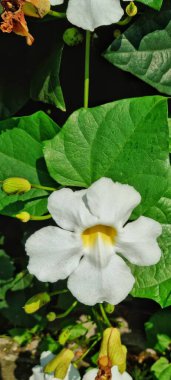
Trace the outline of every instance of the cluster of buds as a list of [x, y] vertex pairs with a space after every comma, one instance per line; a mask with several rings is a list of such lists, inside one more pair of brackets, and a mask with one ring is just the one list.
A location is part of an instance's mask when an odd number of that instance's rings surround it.
[[33, 17], [40, 18], [44, 17], [48, 13], [50, 9], [50, 1], [48, 0], [1, 0], [2, 11], [1, 15], [2, 21], [0, 24], [0, 30], [5, 33], [9, 33], [13, 32], [18, 35], [26, 37], [26, 41], [29, 46], [33, 45], [34, 40], [33, 36], [29, 32], [25, 16], [26, 15]]

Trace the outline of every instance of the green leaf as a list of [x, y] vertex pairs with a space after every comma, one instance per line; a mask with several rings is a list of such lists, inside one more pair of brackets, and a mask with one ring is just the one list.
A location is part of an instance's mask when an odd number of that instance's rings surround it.
[[63, 111], [66, 111], [66, 109], [59, 78], [59, 74], [63, 47], [63, 43], [59, 39], [58, 43], [53, 46], [53, 48], [46, 58], [43, 63], [41, 63], [32, 79], [30, 92], [32, 100], [38, 100], [55, 106]]
[[3, 286], [1, 285], [7, 282], [5, 281], [12, 279], [14, 270], [14, 267], [13, 262], [12, 262], [10, 257], [4, 252], [6, 251], [0, 250], [0, 285]]
[[[166, 368], [168, 368], [169, 365], [169, 361], [164, 357], [162, 357], [154, 363], [151, 368], [151, 371], [154, 372], [156, 379], [159, 380], [161, 379], [160, 375], [163, 373]], [[167, 380], [167, 379], [168, 378], [164, 379]]]
[[159, 96], [154, 96], [150, 97], [135, 98], [118, 101], [90, 109], [81, 109], [75, 112], [71, 115], [58, 135], [53, 139], [45, 142], [44, 153], [49, 172], [54, 179], [63, 185], [72, 186], [87, 187], [96, 180], [102, 177], [108, 177], [116, 181], [129, 184], [135, 187], [141, 194], [142, 198], [142, 202], [137, 210], [136, 215], [141, 214], [154, 205], [164, 194], [168, 186], [168, 171], [169, 167], [168, 154], [167, 100]]
[[[2, 180], [9, 177], [14, 177], [14, 176], [27, 178], [29, 180], [34, 184], [53, 185], [53, 181], [49, 177], [42, 153], [42, 141], [53, 137], [58, 133], [60, 129], [56, 123], [47, 115], [44, 112], [40, 111], [28, 116], [11, 118], [0, 122], [0, 129], [2, 133], [0, 136], [0, 161], [1, 169], [0, 179]], [[47, 196], [50, 194], [46, 191], [37, 189], [32, 189], [28, 192], [21, 195], [7, 195], [0, 189], [0, 211], [5, 215], [14, 215], [22, 211], [26, 211], [33, 215], [41, 215], [47, 212]]]
[[171, 95], [171, 72], [170, 68], [171, 64], [171, 10], [167, 9], [160, 12], [148, 13], [140, 18], [121, 35], [121, 37], [115, 40], [103, 55], [109, 62], [118, 67], [133, 74], [155, 88], [160, 92]]
[[171, 225], [163, 225], [163, 231], [162, 235], [159, 239], [160, 246], [163, 253], [161, 258], [158, 264], [148, 267], [139, 267], [134, 265], [130, 265], [132, 270], [132, 272], [136, 279], [135, 285], [131, 293], [134, 297], [149, 298], [154, 300], [159, 303], [162, 307], [166, 307], [171, 305], [171, 238], [170, 240], [171, 232]]
[[169, 129], [169, 151], [171, 154], [171, 120], [169, 117], [168, 121]]
[[61, 345], [66, 345], [64, 344], [68, 341], [73, 341], [78, 338], [85, 335], [87, 332], [87, 328], [85, 328], [81, 323], [73, 325], [67, 327], [63, 329], [59, 336], [58, 340]]
[[169, 335], [163, 334], [157, 334], [157, 342], [154, 348], [155, 348], [155, 350], [161, 353], [165, 352], [168, 348], [171, 343], [171, 337], [167, 336]]
[[157, 343], [158, 339], [157, 337], [159, 333], [161, 335], [166, 335], [171, 337], [171, 326], [170, 322], [171, 318], [171, 310], [169, 309], [164, 309], [166, 310], [161, 310], [158, 312], [157, 312], [150, 317], [149, 321], [145, 323], [145, 329], [147, 340], [147, 345], [152, 348], [154, 348]]
[[14, 338], [12, 339], [20, 345], [23, 345], [30, 342], [32, 339], [32, 335], [27, 329], [19, 328], [12, 328], [14, 329], [10, 329], [9, 332], [10, 336]]
[[12, 292], [13, 291], [23, 290], [31, 285], [33, 279], [33, 275], [30, 274], [24, 271], [19, 273], [18, 273], [13, 281], [11, 288]]
[[162, 371], [162, 372], [159, 379], [162, 380], [170, 380], [171, 378], [171, 364], [169, 365], [168, 366], [168, 367], [163, 370], [165, 371]]
[[160, 10], [161, 6], [162, 6], [163, 0], [136, 0], [144, 4], [145, 5], [146, 5], [157, 10]]

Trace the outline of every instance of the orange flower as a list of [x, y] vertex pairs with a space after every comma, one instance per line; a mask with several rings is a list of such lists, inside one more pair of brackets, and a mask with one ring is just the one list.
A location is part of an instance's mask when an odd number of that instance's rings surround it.
[[20, 36], [24, 36], [28, 45], [30, 46], [33, 44], [34, 40], [33, 36], [29, 32], [26, 20], [25, 19], [25, 14], [29, 16], [42, 18], [49, 12], [50, 8], [50, 4], [49, 0], [2, 0], [1, 4], [5, 11], [1, 14], [2, 22], [0, 25], [0, 30], [5, 33], [9, 33], [13, 32]]

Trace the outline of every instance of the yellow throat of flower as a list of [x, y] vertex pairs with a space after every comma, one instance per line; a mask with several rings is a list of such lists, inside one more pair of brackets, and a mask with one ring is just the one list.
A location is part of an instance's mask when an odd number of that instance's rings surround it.
[[99, 238], [101, 238], [106, 245], [114, 245], [116, 241], [117, 234], [117, 230], [116, 229], [112, 227], [99, 224], [89, 228], [83, 231], [82, 236], [83, 245], [86, 247], [93, 247], [96, 243]]

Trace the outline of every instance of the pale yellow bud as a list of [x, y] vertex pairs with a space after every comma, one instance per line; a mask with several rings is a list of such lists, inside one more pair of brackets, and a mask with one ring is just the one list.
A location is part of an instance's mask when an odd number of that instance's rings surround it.
[[71, 350], [67, 349], [63, 349], [58, 355], [49, 362], [47, 364], [44, 368], [44, 371], [45, 373], [49, 373], [54, 372], [54, 377], [62, 380], [64, 379], [67, 373], [72, 360], [74, 356], [74, 354]]
[[37, 18], [42, 18], [46, 15], [47, 15], [50, 10], [50, 1], [48, 0], [26, 0], [23, 6], [23, 10], [25, 15]]
[[121, 344], [120, 333], [118, 329], [114, 328], [110, 327], [112, 328], [107, 328], [103, 333], [103, 337], [100, 349], [99, 356], [99, 360], [101, 357], [105, 357], [107, 356], [110, 361], [112, 366], [116, 365], [121, 373], [125, 372], [126, 366], [126, 359], [127, 351], [126, 347]]
[[21, 194], [27, 192], [31, 189], [31, 185], [28, 180], [23, 178], [17, 177], [12, 177], [3, 181], [2, 187], [3, 191], [9, 195], [16, 194]]
[[20, 220], [20, 221], [24, 223], [28, 222], [31, 218], [31, 216], [28, 212], [24, 212], [24, 211], [20, 213], [15, 215], [16, 218]]
[[37, 311], [46, 304], [50, 302], [51, 299], [49, 294], [45, 292], [44, 293], [40, 293], [30, 298], [26, 303], [24, 307], [24, 309], [27, 314], [31, 314], [36, 312]]
[[138, 11], [137, 7], [132, 0], [127, 6], [126, 8], [126, 12], [128, 16], [132, 17], [136, 15]]

